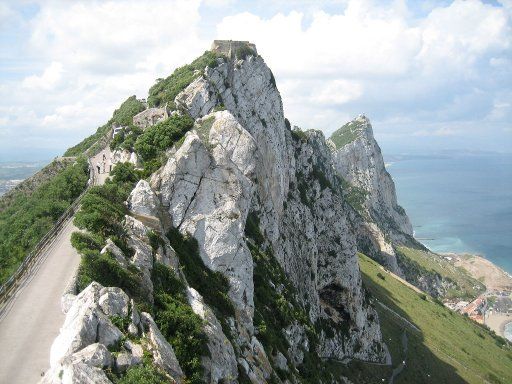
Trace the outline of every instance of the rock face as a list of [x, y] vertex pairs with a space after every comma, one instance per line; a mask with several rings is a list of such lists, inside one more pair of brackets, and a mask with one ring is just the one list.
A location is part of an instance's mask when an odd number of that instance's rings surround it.
[[410, 221], [403, 208], [398, 205], [394, 183], [386, 169], [380, 148], [375, 139], [370, 121], [365, 116], [361, 115], [334, 132], [329, 140], [334, 160], [334, 165], [338, 173], [350, 184], [358, 188], [360, 195], [361, 213], [363, 217], [356, 226], [357, 227], [358, 243], [361, 250], [372, 256], [395, 272], [400, 273], [392, 243], [404, 243], [411, 242], [413, 233]]
[[112, 165], [119, 163], [129, 162], [135, 166], [139, 166], [139, 161], [137, 156], [136, 153], [126, 150], [116, 149], [118, 150], [114, 150], [111, 154], [111, 161]]
[[[370, 121], [364, 115], [360, 115], [332, 135], [330, 140], [335, 144], [334, 154], [336, 170], [349, 182], [367, 192], [367, 197], [364, 203], [374, 221], [387, 232], [400, 232], [412, 236], [412, 226], [403, 208], [398, 205], [394, 183], [386, 169], [380, 148], [375, 139]], [[345, 139], [345, 143], [336, 144], [338, 136], [351, 136]]]
[[[379, 252], [392, 252], [376, 220], [368, 222], [348, 204], [344, 181], [339, 177], [341, 156], [319, 131], [292, 131], [284, 115], [281, 99], [272, 73], [255, 49], [245, 43], [217, 42], [215, 50], [228, 56], [216, 58], [215, 67], [207, 67], [173, 100], [179, 112], [195, 119], [194, 128], [169, 151], [163, 166], [148, 181], [140, 180], [125, 203], [130, 211], [123, 224], [130, 255], [108, 240], [101, 253], [109, 253], [126, 270], [136, 269], [141, 282], [140, 290], [148, 305], [157, 304], [159, 297], [152, 279], [158, 262], [170, 267], [185, 287], [186, 298], [193, 312], [203, 320], [209, 354], [202, 357], [205, 383], [299, 382], [299, 367], [312, 357], [341, 360], [354, 358], [383, 364], [390, 360], [382, 339], [376, 311], [371, 306], [363, 288], [356, 252], [359, 243], [366, 241]], [[66, 321], [52, 348], [52, 368], [47, 380], [53, 380], [57, 367], [75, 366], [95, 370], [107, 365], [122, 372], [141, 362], [141, 347], [151, 353], [154, 363], [177, 383], [186, 379], [171, 344], [164, 338], [150, 314], [137, 312], [132, 299], [121, 290], [93, 283], [75, 298], [67, 296], [62, 305], [67, 310]], [[180, 259], [164, 234], [171, 228], [180, 232], [184, 239], [192, 236], [197, 242], [198, 253], [206, 268], [228, 278], [229, 290], [224, 292], [233, 308], [229, 315], [218, 310], [201, 289], [189, 286], [180, 248], [173, 242]], [[408, 235], [408, 223], [398, 211], [392, 181], [376, 174], [385, 168], [374, 164], [363, 179], [373, 189], [373, 177], [390, 190], [365, 201], [365, 209], [372, 214], [382, 205], [401, 231]], [[261, 314], [269, 304], [286, 325], [276, 331], [280, 341], [278, 348], [268, 336]], [[101, 347], [115, 346], [126, 332], [132, 337], [144, 337], [144, 342], [125, 342], [122, 351], [108, 358]], [[160, 112], [147, 110], [134, 117], [134, 122], [143, 129], [159, 120]], [[266, 295], [278, 295], [282, 304], [267, 303], [255, 283], [259, 277], [269, 286]], [[111, 319], [125, 319], [127, 323], [122, 335]], [[264, 263], [269, 263], [269, 276], [256, 275]], [[287, 372], [288, 379], [277, 379], [281, 372]], [[333, 382], [347, 382], [343, 377], [332, 378]]]
[[[386, 359], [375, 311], [365, 302], [356, 253], [356, 239], [350, 221], [352, 213], [344, 201], [340, 183], [335, 176], [334, 159], [321, 132], [291, 133], [285, 122], [281, 100], [271, 72], [260, 56], [250, 56], [243, 60], [218, 60], [216, 68], [209, 68], [176, 98], [176, 104], [196, 119], [196, 128], [187, 134], [182, 145], [162, 169], [153, 175], [150, 184], [160, 198], [175, 228], [197, 239], [201, 256], [206, 266], [227, 276], [231, 286], [229, 294], [237, 311], [237, 325], [243, 329], [244, 343], [252, 345], [250, 355], [242, 365], [248, 365], [247, 372], [255, 375], [255, 382], [262, 382], [269, 373], [261, 370], [269, 359], [254, 333], [253, 323], [254, 309], [253, 261], [243, 232], [250, 212], [257, 215], [265, 240], [296, 289], [299, 301], [308, 311], [309, 318], [314, 322], [322, 318], [333, 320], [334, 324], [345, 323], [350, 331], [350, 337], [334, 330], [333, 338], [323, 334], [319, 352], [322, 356], [340, 359], [349, 356], [380, 362]], [[305, 331], [298, 324], [292, 340], [299, 352]], [[215, 105], [225, 105], [226, 111], [211, 113]]]
[[[132, 366], [142, 363], [143, 349], [141, 345], [133, 342], [123, 342], [124, 336], [122, 331], [113, 323], [112, 319], [124, 319], [135, 328], [132, 338], [143, 338], [148, 340], [148, 348], [152, 353], [155, 365], [162, 367], [175, 382], [181, 382], [183, 374], [171, 345], [164, 339], [150, 315], [144, 313], [141, 318], [126, 294], [118, 287], [103, 287], [99, 284], [93, 282], [78, 295], [74, 299], [66, 314], [65, 322], [51, 348], [50, 369], [39, 383], [111, 383], [103, 369], [115, 370], [120, 373], [124, 372]], [[115, 359], [107, 348], [120, 349]]]

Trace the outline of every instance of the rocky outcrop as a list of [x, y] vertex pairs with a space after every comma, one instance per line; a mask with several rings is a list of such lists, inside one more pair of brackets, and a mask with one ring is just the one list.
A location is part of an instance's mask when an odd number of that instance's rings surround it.
[[140, 164], [137, 154], [124, 149], [116, 149], [111, 153], [110, 157], [110, 161], [112, 165], [114, 165], [118, 163], [123, 163], [127, 162], [132, 164], [135, 166], [139, 166]]
[[[271, 72], [260, 57], [250, 56], [243, 60], [227, 61], [219, 59], [216, 68], [207, 68], [204, 74], [176, 97], [176, 104], [197, 119], [195, 129], [187, 134], [184, 142], [163, 168], [151, 177], [151, 187], [156, 191], [174, 226], [182, 232], [197, 239], [201, 256], [206, 266], [227, 276], [231, 284], [230, 296], [237, 311], [237, 323], [243, 327], [244, 342], [254, 347], [242, 365], [248, 364], [247, 372], [256, 372], [256, 365], [250, 359], [260, 354], [259, 368], [269, 358], [263, 352], [254, 354], [254, 350], [260, 350], [258, 340], [253, 338], [254, 330], [252, 322], [254, 311], [253, 261], [246, 244], [244, 230], [248, 214], [255, 211], [260, 223], [259, 228], [278, 261], [297, 290], [297, 296], [313, 322], [325, 317], [339, 323], [340, 331], [330, 338], [325, 337], [320, 349], [323, 356], [338, 358], [351, 356], [374, 361], [384, 361], [386, 354], [381, 345], [381, 337], [376, 314], [365, 301], [356, 254], [356, 240], [349, 219], [352, 212], [344, 201], [341, 184], [336, 178], [332, 155], [321, 132], [310, 132], [299, 138], [286, 127], [281, 100]], [[224, 104], [226, 111], [210, 113], [215, 105]], [[350, 337], [342, 333], [341, 328], [350, 329]], [[258, 382], [269, 373], [262, 372]]]
[[329, 144], [334, 157], [334, 165], [338, 173], [348, 184], [346, 186], [348, 197], [354, 201], [354, 206], [361, 216], [354, 220], [359, 249], [396, 273], [401, 274], [394, 251], [393, 244], [414, 242], [412, 237], [413, 233], [411, 224], [404, 210], [397, 202], [395, 187], [392, 179], [386, 169], [380, 148], [375, 139], [370, 121], [365, 116], [361, 115], [333, 133], [329, 140]]
[[234, 382], [238, 375], [238, 370], [235, 352], [232, 345], [223, 332], [222, 327], [212, 310], [205, 304], [203, 299], [199, 293], [193, 288], [188, 288], [187, 293], [188, 300], [194, 312], [201, 317], [205, 323], [205, 332], [208, 338], [208, 348], [210, 355], [203, 358], [203, 366], [205, 366], [207, 382], [212, 383], [229, 383]]
[[[109, 240], [101, 252], [111, 254], [124, 269], [136, 270], [141, 282], [141, 296], [158, 306], [158, 285], [152, 279], [159, 262], [170, 267], [185, 288], [186, 298], [193, 312], [203, 320], [209, 354], [201, 357], [207, 383], [232, 383], [248, 380], [254, 384], [278, 380], [278, 373], [287, 372], [288, 382], [299, 382], [299, 367], [311, 357], [341, 360], [354, 358], [383, 364], [390, 358], [383, 344], [376, 312], [371, 306], [363, 288], [356, 252], [361, 237], [363, 221], [347, 200], [345, 184], [338, 174], [338, 159], [320, 131], [292, 131], [284, 116], [281, 98], [271, 71], [255, 51], [245, 50], [225, 58], [220, 57], [175, 98], [176, 113], [187, 113], [195, 119], [194, 128], [168, 152], [165, 164], [146, 181], [139, 181], [125, 202], [130, 211], [122, 224], [127, 237], [124, 252]], [[144, 337], [145, 343], [124, 344], [123, 349], [108, 364], [121, 373], [140, 360], [139, 344], [151, 353], [154, 363], [178, 382], [185, 377], [171, 345], [166, 340], [149, 314], [136, 312], [132, 299], [119, 290], [93, 284], [75, 298], [67, 296], [63, 303], [67, 310], [66, 322], [55, 344], [51, 367], [68, 364], [68, 358], [92, 345], [114, 345], [121, 338], [110, 318], [123, 318], [129, 323], [125, 331], [132, 337]], [[204, 267], [228, 279], [229, 285], [221, 294], [228, 296], [230, 310], [220, 311], [205, 291], [188, 285], [187, 265], [181, 265], [169, 239], [164, 236], [170, 229], [179, 231], [181, 243], [173, 243], [181, 261], [193, 251], [186, 247], [188, 238], [193, 237]], [[285, 325], [269, 338], [262, 317], [267, 305], [271, 305]], [[392, 253], [375, 223], [366, 227], [372, 246]], [[264, 279], [270, 288], [262, 294], [255, 285], [256, 278]], [[94, 369], [105, 362], [98, 351], [97, 358], [85, 360]], [[277, 303], [266, 303], [265, 299], [274, 293], [278, 295]], [[261, 275], [261, 265], [265, 262], [271, 276]], [[139, 123], [146, 127], [155, 121], [146, 119]], [[334, 382], [345, 382], [344, 378], [333, 378]], [[367, 210], [375, 208], [368, 203]]]
[[345, 180], [361, 189], [367, 194], [363, 205], [368, 211], [371, 217], [385, 232], [397, 236], [401, 233], [412, 236], [413, 232], [410, 221], [402, 207], [398, 206], [394, 182], [386, 169], [380, 148], [375, 139], [370, 121], [363, 114], [348, 123], [333, 134], [330, 139], [334, 146], [333, 152], [336, 169]]
[[[131, 366], [141, 364], [144, 350], [141, 344], [131, 341], [123, 341], [127, 338], [123, 331], [113, 324], [112, 319], [120, 319], [122, 323], [126, 321], [132, 330], [131, 339], [140, 339], [151, 353], [155, 364], [165, 370], [170, 377], [177, 382], [181, 381], [183, 374], [171, 345], [163, 337], [150, 315], [145, 313], [139, 315], [133, 303], [121, 289], [116, 287], [103, 287], [97, 283], [92, 283], [75, 298], [66, 313], [65, 322], [51, 348], [51, 368], [39, 383], [111, 383], [102, 369], [114, 370], [119, 373], [125, 372]], [[118, 350], [116, 358], [110, 353], [108, 348]]]

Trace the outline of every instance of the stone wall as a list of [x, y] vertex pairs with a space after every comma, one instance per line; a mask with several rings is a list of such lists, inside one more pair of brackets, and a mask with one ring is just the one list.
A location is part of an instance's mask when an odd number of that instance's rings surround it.
[[256, 45], [247, 41], [220, 40], [219, 40], [214, 40], [211, 47], [211, 50], [225, 55], [233, 59], [238, 49], [243, 47], [247, 47], [254, 51], [256, 55], [257, 53]]

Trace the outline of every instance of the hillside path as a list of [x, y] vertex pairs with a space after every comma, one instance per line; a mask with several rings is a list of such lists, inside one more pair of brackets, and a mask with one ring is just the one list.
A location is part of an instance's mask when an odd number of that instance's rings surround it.
[[[30, 273], [25, 278], [16, 294], [10, 299], [0, 315], [0, 383], [19, 384], [28, 384], [37, 383], [43, 374], [49, 367], [49, 361], [51, 344], [58, 334], [65, 317], [61, 310], [61, 297], [76, 272], [81, 258], [69, 242], [72, 232], [77, 230], [71, 217], [63, 226], [61, 230], [52, 243], [46, 247]], [[103, 184], [109, 173], [97, 174], [96, 169], [96, 163], [102, 159], [103, 152], [91, 159], [95, 168], [95, 184]], [[110, 153], [107, 149], [105, 153], [109, 163]]]

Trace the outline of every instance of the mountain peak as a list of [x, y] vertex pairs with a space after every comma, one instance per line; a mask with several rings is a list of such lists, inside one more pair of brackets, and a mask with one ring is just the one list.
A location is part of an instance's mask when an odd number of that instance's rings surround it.
[[361, 137], [365, 137], [367, 139], [373, 139], [373, 132], [372, 127], [370, 121], [364, 114], [360, 114], [354, 119], [344, 125], [336, 131], [331, 135], [330, 139], [338, 149], [343, 147], [348, 144], [353, 142]]

